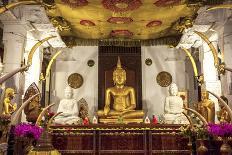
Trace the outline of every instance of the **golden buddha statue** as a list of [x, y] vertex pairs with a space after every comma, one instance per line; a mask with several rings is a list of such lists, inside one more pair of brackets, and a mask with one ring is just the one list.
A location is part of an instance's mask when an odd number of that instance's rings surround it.
[[201, 102], [199, 102], [196, 106], [197, 109], [196, 110], [208, 121], [206, 122], [213, 123], [215, 122], [215, 105], [209, 98], [209, 93], [206, 91], [202, 91], [201, 96]]
[[11, 103], [11, 101], [14, 97], [15, 93], [14, 89], [10, 88], [7, 88], [5, 92], [5, 96], [3, 106], [3, 114], [9, 115], [13, 113], [17, 108], [17, 107], [16, 103]]
[[[221, 123], [228, 122], [228, 124], [231, 120], [228, 112], [225, 107], [221, 104], [220, 105], [220, 110], [217, 114], [218, 119], [220, 122]], [[221, 97], [228, 105], [228, 100], [225, 96], [221, 96]]]
[[[143, 122], [144, 111], [140, 110], [135, 110], [136, 106], [135, 90], [131, 87], [125, 86], [126, 78], [126, 72], [121, 66], [120, 58], [118, 58], [117, 66], [113, 73], [113, 75], [114, 87], [107, 88], [105, 94], [105, 103], [104, 110], [99, 110], [98, 112], [99, 122], [106, 123], [116, 123], [119, 119], [123, 119], [124, 124], [125, 123], [138, 123]], [[110, 109], [110, 104], [113, 104], [113, 109]], [[110, 101], [112, 97], [113, 101]]]

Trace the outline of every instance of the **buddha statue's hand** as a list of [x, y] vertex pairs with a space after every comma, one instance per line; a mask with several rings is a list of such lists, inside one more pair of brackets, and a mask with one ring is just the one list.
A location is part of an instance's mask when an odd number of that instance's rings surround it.
[[130, 109], [126, 109], [121, 113], [123, 114], [128, 112], [135, 111], [135, 110]]
[[104, 108], [104, 115], [107, 116], [109, 112], [109, 109]]

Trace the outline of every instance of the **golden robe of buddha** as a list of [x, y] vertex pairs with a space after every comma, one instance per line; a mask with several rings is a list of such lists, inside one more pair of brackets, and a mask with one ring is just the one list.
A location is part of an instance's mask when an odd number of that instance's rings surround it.
[[17, 108], [17, 107], [16, 103], [11, 103], [11, 101], [14, 97], [15, 93], [14, 89], [10, 88], [7, 88], [5, 92], [5, 95], [3, 107], [3, 114], [4, 114], [8, 115], [13, 113]]
[[[125, 86], [126, 78], [126, 71], [121, 67], [121, 63], [119, 57], [118, 59], [117, 68], [114, 70], [113, 75], [114, 87], [107, 88], [105, 94], [105, 103], [104, 110], [99, 110], [98, 113], [99, 121], [105, 123], [116, 123], [119, 118], [123, 119], [125, 123], [129, 123], [136, 122], [138, 123], [143, 121], [144, 112], [141, 110], [135, 110], [136, 106], [135, 90], [131, 87]], [[113, 109], [110, 109], [110, 104], [113, 104]], [[112, 97], [113, 101], [110, 101]]]
[[208, 121], [206, 122], [213, 123], [215, 122], [215, 105], [209, 98], [209, 93], [207, 91], [203, 91], [201, 94], [201, 102], [199, 102], [197, 106], [197, 111]]

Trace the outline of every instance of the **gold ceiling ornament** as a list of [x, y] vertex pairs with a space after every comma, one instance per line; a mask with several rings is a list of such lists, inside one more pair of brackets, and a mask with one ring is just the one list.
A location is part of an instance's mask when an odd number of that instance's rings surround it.
[[232, 4], [223, 4], [214, 6], [208, 8], [207, 11], [215, 10], [220, 9], [232, 9]]
[[50, 20], [54, 27], [58, 29], [59, 32], [63, 32], [63, 34], [65, 30], [66, 32], [66, 33], [71, 31], [70, 23], [63, 18], [61, 17], [54, 17], [50, 19]]
[[5, 6], [0, 7], [0, 14], [1, 14], [8, 10], [16, 7], [20, 5], [34, 4], [38, 4], [38, 2], [34, 0], [35, 1], [26, 1], [14, 2], [10, 3]]
[[172, 82], [172, 78], [171, 74], [165, 71], [163, 71], [159, 73], [156, 78], [156, 82], [162, 87], [168, 87]]
[[71, 88], [76, 89], [81, 87], [83, 83], [84, 80], [83, 79], [82, 75], [78, 73], [75, 73], [71, 74], [68, 78], [68, 84]]
[[[91, 6], [90, 1], [84, 0], [55, 0], [53, 9], [47, 9], [46, 11], [51, 21], [52, 20], [62, 17], [62, 21], [66, 21], [70, 27], [70, 31], [68, 32], [60, 31], [60, 36], [68, 41], [69, 45], [96, 45], [102, 40], [106, 41], [115, 40], [119, 42], [125, 42], [128, 38], [130, 41], [141, 42], [147, 45], [159, 44], [160, 40], [156, 41], [156, 39], [165, 38], [174, 38], [179, 36], [182, 34], [173, 28], [183, 17], [195, 17], [200, 6], [201, 5], [188, 5], [188, 0], [151, 0], [147, 1], [137, 0], [104, 0], [100, 1], [96, 0], [91, 0]], [[75, 38], [75, 41], [67, 39], [69, 37]], [[61, 25], [56, 23], [57, 19], [54, 24]], [[175, 42], [179, 42], [178, 38]], [[168, 43], [164, 41], [163, 44]]]
[[206, 42], [210, 49], [213, 55], [214, 59], [214, 66], [218, 69], [219, 64], [218, 55], [217, 51], [212, 43], [213, 42], [210, 42], [207, 36], [201, 32], [195, 31], [193, 31], [197, 34]]
[[47, 37], [43, 39], [42, 40], [37, 42], [31, 49], [28, 56], [28, 62], [27, 63], [29, 67], [30, 65], [31, 67], [32, 63], [33, 56], [37, 48], [39, 47], [45, 42], [51, 39], [57, 37], [55, 36], [51, 36]]
[[175, 25], [175, 29], [181, 33], [183, 33], [184, 30], [192, 27], [193, 25], [193, 21], [195, 17], [183, 17], [185, 18], [180, 18], [179, 21], [178, 20], [176, 27]]
[[150, 46], [165, 45], [169, 45], [174, 47], [177, 46], [181, 37], [181, 35], [176, 36], [164, 37], [163, 37], [155, 39], [151, 39], [143, 40], [128, 38], [120, 39], [116, 38], [102, 39], [101, 40], [97, 39], [85, 39], [77, 38], [74, 36], [63, 36], [62, 39], [65, 42], [66, 46], [70, 48], [74, 46], [121, 46], [130, 47], [135, 46], [133, 47], [146, 46]]

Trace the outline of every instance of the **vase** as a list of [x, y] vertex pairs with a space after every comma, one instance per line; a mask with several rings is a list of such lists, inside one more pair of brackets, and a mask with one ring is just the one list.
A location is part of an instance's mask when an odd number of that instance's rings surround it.
[[52, 146], [51, 138], [47, 130], [45, 128], [42, 134], [37, 142], [36, 146], [31, 149], [27, 155], [62, 155], [57, 151], [59, 150], [54, 149], [53, 144]]
[[204, 140], [203, 139], [199, 139], [199, 143], [200, 145], [197, 149], [197, 154], [200, 155], [207, 155], [208, 154], [208, 150], [204, 143]]
[[220, 148], [220, 151], [221, 155], [231, 155], [232, 153], [232, 149], [230, 145], [228, 143], [228, 138], [227, 137], [223, 137], [223, 143]]

